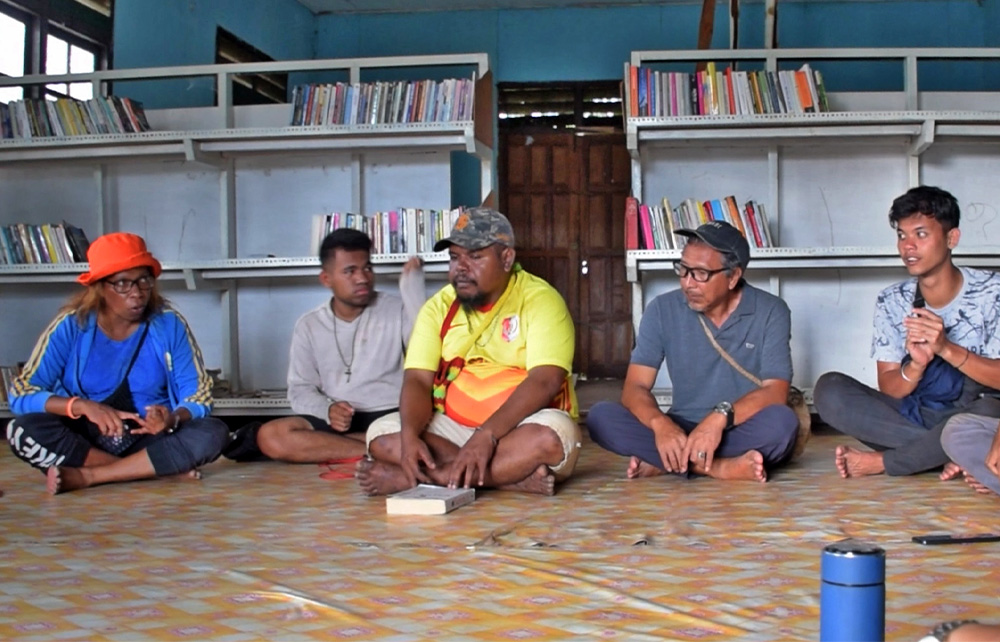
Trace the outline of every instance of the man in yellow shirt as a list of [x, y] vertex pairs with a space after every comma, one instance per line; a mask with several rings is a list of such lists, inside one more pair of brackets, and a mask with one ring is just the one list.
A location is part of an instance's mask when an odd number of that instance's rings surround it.
[[476, 207], [460, 215], [450, 237], [435, 244], [435, 251], [449, 250], [449, 284], [424, 304], [418, 315], [406, 354], [399, 412], [376, 419], [367, 432], [369, 456], [358, 464], [356, 476], [363, 491], [370, 495], [392, 494], [421, 482], [453, 487], [492, 487], [552, 495], [556, 482], [568, 478], [575, 466], [580, 444], [577, 404], [571, 378], [575, 330], [563, 298], [545, 281], [528, 273], [515, 263], [514, 236], [510, 223], [499, 211]]

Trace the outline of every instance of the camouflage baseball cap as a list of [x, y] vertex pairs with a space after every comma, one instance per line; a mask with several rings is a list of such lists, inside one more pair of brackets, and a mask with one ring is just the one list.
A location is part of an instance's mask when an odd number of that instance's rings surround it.
[[434, 251], [439, 252], [453, 244], [468, 250], [478, 250], [497, 243], [514, 248], [515, 241], [512, 227], [508, 219], [497, 210], [483, 207], [476, 207], [464, 211], [455, 222], [450, 236], [437, 242], [434, 246]]

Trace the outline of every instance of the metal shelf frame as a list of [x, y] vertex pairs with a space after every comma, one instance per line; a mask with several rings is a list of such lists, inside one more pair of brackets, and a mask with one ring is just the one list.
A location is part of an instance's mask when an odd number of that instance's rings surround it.
[[895, 62], [902, 66], [903, 90], [894, 94], [902, 96], [903, 109], [799, 114], [721, 115], [626, 119], [626, 142], [632, 158], [632, 194], [643, 202], [643, 185], [639, 149], [651, 145], [680, 146], [703, 142], [727, 143], [749, 141], [764, 146], [771, 160], [771, 202], [777, 218], [777, 158], [781, 146], [806, 144], [819, 138], [900, 138], [908, 144], [908, 169], [911, 186], [919, 183], [921, 155], [936, 141], [958, 139], [1000, 143], [1000, 111], [922, 110], [918, 75], [919, 61], [994, 61], [1000, 59], [1000, 48], [913, 48], [799, 49], [636, 51], [631, 54], [632, 66], [715, 61], [731, 62], [748, 61], [762, 63], [766, 70], [776, 71], [782, 61], [796, 62], [829, 60]]
[[[314, 153], [321, 160], [324, 152], [337, 151], [350, 156], [352, 179], [352, 211], [367, 212], [364, 201], [365, 153], [376, 151], [406, 152], [466, 152], [479, 160], [482, 201], [494, 191], [494, 119], [493, 81], [487, 53], [466, 54], [307, 60], [109, 70], [83, 74], [39, 75], [0, 78], [0, 87], [43, 85], [57, 83], [91, 83], [95, 96], [106, 96], [110, 83], [202, 78], [212, 78], [218, 104], [201, 108], [195, 126], [183, 110], [176, 110], [175, 129], [131, 134], [107, 134], [26, 139], [0, 139], [0, 166], [36, 162], [43, 173], [46, 164], [82, 164], [92, 168], [99, 187], [95, 236], [117, 229], [108, 192], [109, 165], [119, 163], [177, 160], [213, 168], [219, 171], [220, 260], [165, 263], [162, 279], [173, 282], [182, 281], [186, 289], [209, 289], [219, 291], [224, 341], [222, 363], [224, 376], [239, 390], [238, 284], [257, 279], [314, 277], [319, 269], [318, 259], [311, 257], [238, 259], [237, 237], [236, 158], [243, 156]], [[239, 127], [241, 110], [254, 108], [233, 106], [233, 84], [237, 75], [273, 73], [346, 72], [350, 83], [362, 82], [365, 71], [416, 68], [476, 70], [474, 120], [456, 122], [361, 125]], [[0, 284], [70, 283], [87, 268], [85, 264], [0, 265]], [[399, 273], [406, 255], [373, 256], [378, 273]], [[438, 278], [447, 271], [447, 255], [430, 253], [423, 255], [426, 271]], [[251, 400], [236, 398], [237, 407]]]
[[[851, 269], [881, 267], [901, 267], [898, 251], [893, 247], [842, 247], [783, 247], [751, 249], [751, 264], [749, 270], [755, 273], [771, 270], [836, 269]], [[642, 272], [660, 272], [672, 270], [675, 261], [681, 258], [681, 250], [631, 250], [626, 253], [626, 267], [627, 277], [630, 282], [638, 282]], [[1000, 247], [980, 247], [964, 248], [960, 247], [952, 255], [965, 266], [987, 268], [1000, 268]]]
[[[316, 275], [321, 267], [317, 257], [280, 258], [274, 257], [164, 263], [160, 280], [170, 281], [183, 280], [189, 290], [206, 289], [224, 287], [212, 282], [235, 280], [311, 277]], [[74, 282], [77, 276], [88, 269], [86, 263], [56, 263], [58, 264], [0, 265], [0, 283], [14, 284], [23, 283], [49, 283]], [[399, 274], [409, 255], [401, 254], [372, 255], [372, 262], [378, 274]], [[419, 254], [424, 263], [424, 271], [429, 274], [447, 273], [448, 267], [448, 257], [445, 252]]]
[[[630, 63], [635, 66], [666, 66], [713, 61], [723, 65], [744, 61], [774, 72], [783, 64], [825, 61], [894, 62], [902, 66], [902, 90], [868, 95], [829, 92], [832, 100], [868, 106], [866, 110], [797, 114], [727, 115], [626, 118], [626, 143], [631, 156], [631, 193], [641, 203], [658, 199], [662, 194], [644, 195], [643, 150], [665, 148], [684, 149], [709, 147], [759, 150], [761, 163], [766, 163], [766, 195], [772, 231], [780, 231], [782, 217], [795, 215], [779, 211], [782, 150], [793, 146], [836, 143], [862, 146], [870, 141], [897, 146], [905, 159], [909, 187], [920, 185], [922, 154], [937, 142], [973, 142], [995, 147], [1000, 143], [1000, 106], [994, 111], [953, 109], [931, 110], [923, 105], [951, 105], [947, 99], [920, 91], [918, 75], [919, 63], [926, 61], [1000, 61], [1000, 48], [867, 48], [853, 49], [664, 50], [631, 52]], [[780, 238], [775, 234], [776, 247], [751, 250], [750, 274], [767, 277], [772, 293], [780, 295], [782, 279], [795, 272], [829, 269], [902, 268], [897, 247], [780, 247]], [[626, 252], [626, 275], [632, 289], [632, 319], [636, 334], [643, 312], [645, 278], [672, 274], [674, 262], [680, 258], [681, 250], [633, 250]], [[959, 246], [954, 255], [964, 266], [1000, 269], [1000, 246], [971, 247]], [[670, 390], [653, 390], [661, 406], [671, 404]], [[979, 103], [995, 97], [1000, 105], [1000, 92], [974, 92]], [[811, 390], [807, 390], [807, 400], [811, 405]]]

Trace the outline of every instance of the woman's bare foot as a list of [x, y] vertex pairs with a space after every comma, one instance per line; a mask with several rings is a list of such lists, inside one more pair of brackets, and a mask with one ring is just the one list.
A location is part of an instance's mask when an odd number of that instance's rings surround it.
[[882, 453], [876, 452], [860, 451], [848, 446], [841, 445], [836, 448], [835, 455], [835, 462], [841, 477], [845, 478], [881, 474], [885, 472]]
[[90, 482], [85, 469], [53, 466], [47, 469], [47, 490], [50, 494], [55, 495], [62, 493], [84, 488], [90, 486]]
[[385, 495], [401, 491], [411, 487], [403, 471], [400, 467], [371, 459], [363, 458], [357, 464], [355, 468], [355, 476], [363, 492], [368, 496]]
[[501, 490], [508, 490], [538, 494], [549, 496], [553, 496], [555, 493], [554, 485], [556, 481], [546, 465], [541, 464], [526, 478], [518, 482], [498, 487]]
[[[744, 480], [766, 482], [767, 478], [762, 454], [755, 450], [751, 450], [737, 457], [716, 459], [713, 463], [711, 471], [707, 474], [716, 479], [729, 480]], [[700, 474], [706, 474], [699, 470], [695, 469]]]
[[642, 460], [632, 455], [626, 473], [627, 479], [633, 479], [651, 477], [657, 476], [665, 474], [665, 471]]
[[196, 468], [189, 471], [167, 476], [164, 479], [171, 479], [181, 481], [198, 480], [202, 479], [202, 474], [200, 470]]
[[939, 476], [939, 480], [946, 481], [951, 480], [956, 478], [964, 473], [964, 471], [960, 466], [953, 462], [947, 462]]

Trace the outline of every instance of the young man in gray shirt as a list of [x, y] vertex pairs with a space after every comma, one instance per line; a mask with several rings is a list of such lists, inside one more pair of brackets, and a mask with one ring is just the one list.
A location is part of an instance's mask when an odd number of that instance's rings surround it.
[[374, 419], [398, 409], [403, 373], [403, 356], [416, 315], [425, 299], [423, 272], [418, 258], [412, 258], [404, 265], [400, 280], [400, 296], [376, 292], [374, 273], [370, 258], [371, 240], [365, 233], [343, 227], [326, 236], [320, 248], [321, 273], [318, 280], [334, 294], [329, 301], [302, 316], [296, 323], [291, 343], [288, 376], [288, 396], [295, 416], [276, 419], [263, 424], [253, 423], [239, 429], [233, 446], [224, 454], [240, 461], [268, 458], [297, 463], [316, 463], [358, 457], [365, 453], [365, 432]]
[[[792, 375], [790, 351], [790, 312], [783, 300], [747, 284], [743, 278], [749, 259], [749, 245], [741, 233], [729, 224], [716, 221], [676, 233], [690, 237], [675, 268], [681, 288], [656, 297], [645, 310], [623, 388], [621, 403], [603, 402], [593, 406], [586, 420], [592, 439], [607, 450], [632, 457], [626, 473], [629, 479], [670, 473], [707, 475], [715, 478], [766, 481], [768, 469], [790, 458], [795, 443], [799, 419], [785, 403]], [[667, 413], [661, 411], [651, 391], [659, 369], [665, 360], [673, 388], [673, 405]], [[737, 370], [719, 351], [726, 351], [738, 365], [760, 381], [759, 385]]]

